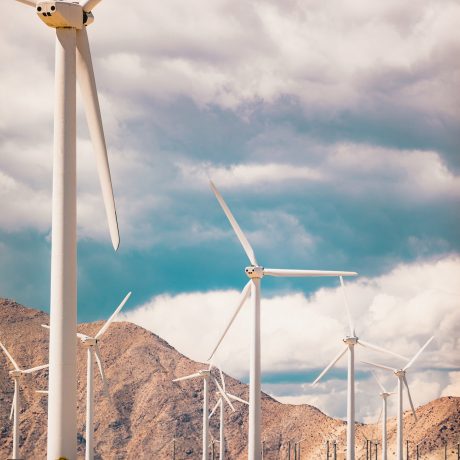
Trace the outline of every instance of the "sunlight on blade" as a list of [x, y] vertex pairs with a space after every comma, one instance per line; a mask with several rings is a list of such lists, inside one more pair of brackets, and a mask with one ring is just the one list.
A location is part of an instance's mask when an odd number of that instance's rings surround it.
[[86, 27], [76, 31], [77, 41], [77, 77], [83, 98], [84, 106], [89, 130], [95, 153], [99, 178], [113, 246], [116, 251], [120, 242], [116, 211], [106, 145], [103, 128], [92, 62]]
[[106, 331], [116, 316], [126, 303], [127, 301], [130, 297], [131, 296], [131, 292], [129, 292], [122, 301], [114, 312], [107, 321], [102, 327], [96, 335], [95, 338], [97, 339], [101, 337]]
[[255, 256], [254, 252], [250, 244], [230, 210], [224, 200], [222, 196], [212, 181], [210, 181], [210, 185], [218, 201], [221, 206], [238, 238], [252, 265], [258, 265]]

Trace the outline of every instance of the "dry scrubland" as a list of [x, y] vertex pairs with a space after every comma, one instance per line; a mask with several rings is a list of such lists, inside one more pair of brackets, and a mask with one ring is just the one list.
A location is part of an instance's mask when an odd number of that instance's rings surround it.
[[[95, 418], [96, 458], [115, 459], [171, 459], [172, 437], [176, 437], [176, 460], [199, 458], [201, 449], [202, 385], [199, 380], [177, 383], [171, 382], [174, 378], [197, 371], [203, 366], [183, 356], [161, 338], [131, 323], [114, 323], [103, 338], [100, 347], [113, 400], [113, 405], [103, 397], [100, 379], [96, 377], [95, 392], [96, 405]], [[265, 460], [287, 458], [286, 444], [290, 440], [305, 440], [302, 444], [302, 459], [325, 459], [325, 440], [338, 440], [339, 446], [345, 446], [346, 424], [342, 421], [329, 417], [314, 407], [307, 405], [297, 406], [282, 404], [263, 393], [263, 437], [266, 441]], [[448, 458], [457, 459], [457, 453], [453, 448], [460, 439], [460, 398], [446, 397], [428, 403], [417, 410], [419, 420], [416, 424], [409, 413], [405, 413], [405, 425], [411, 444], [421, 444], [422, 459], [444, 459], [444, 445], [447, 441], [450, 446]], [[46, 363], [48, 354], [48, 332], [39, 325], [50, 320], [46, 313], [25, 307], [6, 299], [0, 299], [0, 338], [21, 367], [30, 367]], [[33, 390], [47, 388], [47, 370], [36, 376], [24, 376], [22, 383], [21, 437], [22, 457], [29, 459], [45, 458], [46, 444], [46, 417], [47, 397], [36, 394]], [[10, 366], [2, 352], [0, 359], [0, 458], [7, 458], [11, 448], [11, 423], [8, 418], [13, 394], [13, 385], [8, 373]], [[228, 459], [244, 459], [248, 418], [247, 406], [239, 406], [235, 414], [227, 410], [227, 430]], [[78, 390], [78, 417], [79, 455], [84, 456], [86, 360], [85, 351], [79, 345]], [[376, 426], [358, 424], [356, 445], [359, 460], [365, 458], [365, 439], [375, 436]], [[248, 398], [248, 386], [228, 376], [226, 382], [230, 392], [244, 398]], [[102, 326], [100, 322], [79, 325], [79, 332], [93, 334]], [[395, 443], [395, 420], [391, 419], [389, 425], [389, 441], [391, 448]], [[214, 435], [218, 436], [218, 420], [213, 420], [210, 427]], [[344, 452], [339, 448], [338, 459], [344, 458]], [[390, 458], [394, 457], [390, 447]]]

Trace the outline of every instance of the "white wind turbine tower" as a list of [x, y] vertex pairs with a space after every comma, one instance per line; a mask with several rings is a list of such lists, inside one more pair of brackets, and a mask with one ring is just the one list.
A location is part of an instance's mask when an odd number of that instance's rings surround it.
[[211, 376], [214, 381], [219, 392], [225, 399], [230, 406], [233, 407], [229, 399], [218, 382], [211, 374], [212, 364], [210, 364], [208, 368], [204, 369], [192, 374], [174, 379], [173, 382], [177, 382], [197, 378], [203, 378], [203, 423], [202, 446], [202, 460], [208, 460], [209, 456], [208, 450], [209, 442], [209, 383]]
[[387, 401], [388, 397], [397, 393], [393, 392], [388, 392], [378, 378], [373, 370], [372, 373], [379, 386], [382, 391], [379, 396], [382, 398], [382, 407], [377, 421], [377, 425], [381, 418], [382, 420], [382, 460], [387, 460]]
[[[117, 315], [131, 296], [131, 292], [129, 292], [122, 301], [110, 317], [94, 337], [89, 336], [81, 333], [76, 334], [85, 348], [87, 348], [87, 390], [86, 413], [86, 441], [85, 460], [92, 460], [94, 456], [94, 368], [94, 359], [96, 360], [101, 377], [105, 394], [110, 399], [107, 383], [102, 363], [98, 344], [102, 336], [106, 331]], [[49, 328], [46, 324], [42, 327]]]
[[35, 367], [28, 369], [21, 369], [17, 364], [4, 345], [0, 341], [0, 346], [12, 364], [14, 368], [13, 370], [9, 371], [10, 375], [14, 382], [14, 393], [10, 416], [10, 420], [14, 415], [13, 424], [13, 443], [12, 460], [20, 459], [19, 454], [19, 425], [20, 403], [20, 393], [19, 382], [21, 375], [28, 374], [50, 367], [48, 364]]
[[220, 193], [211, 180], [210, 185], [249, 259], [251, 265], [245, 268], [245, 273], [251, 279], [243, 289], [237, 306], [228, 324], [213, 351], [209, 359], [211, 359], [246, 300], [251, 293], [251, 337], [250, 360], [250, 377], [249, 412], [248, 459], [256, 460], [261, 458], [261, 368], [260, 362], [261, 358], [260, 349], [260, 303], [261, 291], [260, 282], [265, 275], [279, 277], [309, 277], [332, 276], [354, 276], [357, 272], [309, 270], [276, 269], [266, 268], [258, 264], [253, 250], [246, 237], [242, 231]]
[[342, 276], [340, 276], [340, 281], [349, 323], [350, 335], [343, 338], [344, 348], [321, 373], [311, 385], [315, 385], [348, 351], [347, 404], [347, 460], [355, 460], [355, 356], [354, 346], [358, 345], [381, 352], [390, 354], [407, 361], [407, 358], [372, 344], [357, 337], [354, 324], [352, 318], [348, 304], [345, 288]]
[[[219, 460], [224, 460], [225, 456], [225, 422], [224, 399], [221, 393], [218, 391], [216, 395], [218, 399], [216, 404], [210, 413], [209, 417], [210, 419], [219, 407], [220, 409], [220, 415], [219, 438]], [[226, 391], [225, 379], [221, 369], [219, 367], [219, 371], [221, 380], [221, 386], [223, 391], [229, 398], [247, 405], [250, 403]], [[233, 405], [229, 404], [232, 410], [232, 411], [236, 411]]]
[[51, 460], [62, 458], [75, 459], [77, 449], [76, 402], [76, 346], [75, 339], [77, 318], [76, 311], [77, 284], [76, 233], [76, 78], [79, 83], [84, 102], [87, 121], [96, 156], [99, 176], [113, 246], [116, 250], [119, 245], [119, 234], [106, 147], [86, 27], [94, 21], [92, 10], [101, 0], [84, 0], [81, 5], [77, 2], [63, 1], [17, 0], [27, 5], [34, 7], [39, 18], [56, 31], [54, 138], [53, 175], [51, 270], [49, 385], [48, 426], [48, 442], [47, 457]]
[[411, 367], [423, 351], [435, 337], [433, 335], [420, 349], [406, 365], [402, 369], [393, 368], [383, 365], [365, 361], [361, 361], [364, 363], [393, 372], [398, 380], [398, 404], [397, 427], [397, 460], [403, 460], [403, 388], [405, 385], [409, 400], [414, 417], [417, 421], [417, 417], [410, 392], [406, 377], [407, 370]]

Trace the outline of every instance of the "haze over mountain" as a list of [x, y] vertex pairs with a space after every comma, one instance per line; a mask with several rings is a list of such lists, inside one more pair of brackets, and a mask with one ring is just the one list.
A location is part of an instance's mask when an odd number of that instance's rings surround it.
[[[176, 437], [176, 459], [198, 459], [201, 451], [202, 383], [199, 379], [177, 383], [171, 382], [174, 378], [195, 372], [206, 365], [188, 359], [155, 334], [131, 323], [120, 322], [112, 324], [100, 344], [101, 354], [109, 383], [113, 405], [103, 396], [101, 382], [97, 376], [95, 387], [95, 426], [96, 458], [119, 459], [166, 459], [172, 456], [172, 440]], [[263, 438], [265, 442], [265, 459], [277, 459], [285, 456], [287, 443], [302, 440], [302, 458], [315, 459], [324, 454], [325, 440], [338, 441], [340, 459], [344, 451], [346, 425], [343, 421], [329, 417], [316, 408], [308, 405], [285, 405], [263, 393]], [[30, 367], [46, 363], [48, 354], [48, 331], [40, 326], [50, 320], [46, 313], [25, 307], [7, 299], [0, 299], [0, 338], [21, 367]], [[436, 453], [447, 441], [452, 448], [458, 441], [460, 430], [460, 398], [444, 397], [416, 409], [419, 419], [416, 423], [410, 413], [405, 413], [405, 426], [411, 445], [420, 444], [424, 458], [436, 458]], [[45, 459], [47, 397], [39, 395], [34, 390], [47, 388], [47, 370], [35, 375], [25, 375], [21, 382], [21, 395], [23, 399], [20, 418], [21, 452], [23, 459]], [[0, 356], [0, 456], [7, 459], [11, 449], [11, 423], [8, 419], [13, 395], [13, 384], [7, 372], [11, 367], [3, 352]], [[226, 409], [228, 459], [242, 459], [246, 457], [248, 411], [245, 405], [236, 404], [236, 413]], [[78, 433], [79, 456], [85, 454], [84, 424], [86, 373], [86, 350], [78, 346]], [[375, 425], [357, 424], [357, 454], [362, 456], [366, 438], [375, 438], [379, 432]], [[244, 398], [248, 398], [248, 386], [228, 376], [226, 382], [230, 392]], [[78, 331], [90, 334], [96, 333], [102, 322], [79, 324]], [[391, 419], [389, 426], [390, 454], [395, 449], [395, 420]], [[211, 421], [212, 434], [218, 437], [218, 419]], [[214, 401], [215, 388], [211, 383], [211, 401]]]

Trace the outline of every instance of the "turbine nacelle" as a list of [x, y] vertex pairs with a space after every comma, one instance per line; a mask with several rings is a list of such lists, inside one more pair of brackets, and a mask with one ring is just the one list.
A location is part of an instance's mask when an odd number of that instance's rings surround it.
[[354, 336], [348, 336], [343, 339], [343, 342], [348, 345], [356, 345], [358, 342], [358, 337]]
[[62, 1], [42, 1], [37, 3], [36, 7], [36, 11], [41, 20], [50, 27], [55, 28], [67, 28], [82, 29], [84, 26], [84, 15], [82, 6], [78, 4], [78, 2], [73, 3]]
[[403, 369], [397, 369], [399, 370], [395, 370], [394, 373], [398, 378], [404, 378], [406, 374], [406, 371]]
[[23, 372], [21, 370], [17, 370], [15, 369], [10, 371], [9, 372], [10, 376], [13, 378], [17, 378], [22, 376]]
[[82, 337], [80, 337], [80, 338], [82, 345], [88, 348], [89, 347], [93, 347], [97, 345], [98, 341], [98, 339], [92, 337], [86, 336]]
[[264, 267], [260, 266], [252, 265], [245, 268], [245, 272], [248, 277], [252, 279], [261, 279], [264, 275]]

